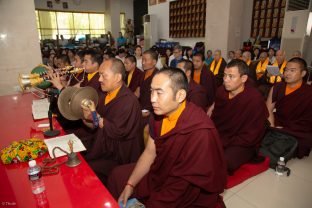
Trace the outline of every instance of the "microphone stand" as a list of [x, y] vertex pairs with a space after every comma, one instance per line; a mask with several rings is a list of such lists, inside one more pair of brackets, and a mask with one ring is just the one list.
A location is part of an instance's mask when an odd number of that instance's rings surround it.
[[48, 94], [50, 102], [49, 107], [48, 116], [50, 129], [44, 132], [43, 134], [48, 137], [52, 137], [56, 136], [60, 134], [60, 131], [55, 129], [55, 130], [53, 129], [52, 116], [52, 106], [54, 102], [55, 100], [56, 102], [56, 98], [57, 94], [55, 92], [51, 91], [50, 90], [50, 94]]

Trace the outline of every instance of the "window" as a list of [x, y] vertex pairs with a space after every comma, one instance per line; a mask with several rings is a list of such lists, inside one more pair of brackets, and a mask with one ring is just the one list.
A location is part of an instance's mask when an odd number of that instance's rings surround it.
[[120, 13], [120, 30], [122, 33], [124, 37], [126, 30], [126, 26], [125, 13]]
[[63, 35], [64, 38], [67, 39], [75, 37], [77, 41], [80, 38], [85, 37], [85, 34], [91, 34], [91, 37], [98, 37], [106, 32], [104, 24], [104, 14], [96, 13], [84, 13], [68, 12], [46, 11], [36, 10], [37, 25], [39, 36], [41, 40], [48, 39], [56, 39], [56, 35]]

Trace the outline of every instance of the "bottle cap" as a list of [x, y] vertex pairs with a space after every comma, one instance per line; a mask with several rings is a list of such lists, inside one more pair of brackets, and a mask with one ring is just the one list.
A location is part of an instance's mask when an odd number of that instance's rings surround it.
[[280, 157], [280, 161], [284, 161], [284, 157]]
[[29, 163], [29, 167], [35, 167], [36, 165], [36, 161], [34, 160], [30, 160], [32, 161], [29, 161], [28, 165]]

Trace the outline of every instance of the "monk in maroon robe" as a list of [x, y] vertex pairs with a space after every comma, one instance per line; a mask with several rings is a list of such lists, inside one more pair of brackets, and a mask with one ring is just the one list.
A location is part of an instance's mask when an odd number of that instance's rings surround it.
[[[82, 79], [84, 76], [82, 75], [86, 72], [84, 71], [78, 74], [73, 74], [69, 76], [69, 81], [68, 85], [70, 86], [74, 86], [78, 84]], [[75, 61], [73, 62], [75, 62], [74, 67], [77, 68], [83, 68], [83, 62], [85, 53], [84, 51], [80, 51], [76, 53], [74, 57]]]
[[[97, 91], [99, 96], [103, 93], [100, 87], [98, 69], [102, 62], [102, 56], [94, 51], [90, 50], [81, 53], [77, 53], [81, 56], [84, 55], [83, 59], [83, 63], [80, 63], [78, 57], [74, 56], [76, 61], [75, 66], [84, 68], [84, 72], [80, 73], [77, 77], [73, 77], [68, 81], [70, 81], [69, 85], [77, 87], [84, 87], [88, 86], [93, 88]], [[82, 120], [75, 121], [71, 121], [63, 117], [57, 107], [55, 110], [55, 114], [57, 114], [57, 119], [60, 124], [64, 130], [68, 133], [73, 133], [80, 137], [85, 137], [91, 133], [89, 129], [85, 128], [81, 121]], [[58, 84], [60, 82], [58, 77], [54, 77], [53, 83], [57, 89], [61, 90], [64, 86]], [[76, 79], [76, 82], [72, 81]], [[55, 104], [56, 108], [57, 106], [56, 102]]]
[[257, 156], [257, 152], [265, 132], [265, 124], [268, 113], [263, 98], [256, 88], [244, 83], [246, 83], [248, 78], [248, 66], [241, 60], [235, 59], [230, 62], [225, 69], [224, 74], [224, 86], [219, 87], [216, 94], [216, 100], [213, 109], [211, 118], [212, 118], [220, 135], [224, 150], [225, 158], [227, 162], [228, 172], [230, 175], [243, 164], [252, 160]]
[[281, 131], [283, 131], [292, 135], [298, 140], [298, 146], [297, 157], [301, 158], [309, 155], [312, 145], [312, 87], [303, 82], [303, 78], [307, 72], [307, 64], [302, 58], [293, 58], [288, 61], [284, 71], [284, 76], [285, 82], [281, 82], [273, 86], [270, 91], [267, 102], [267, 106], [269, 110], [270, 115], [269, 119], [271, 126], [277, 128]]
[[209, 106], [211, 106], [213, 103], [215, 99], [216, 83], [214, 75], [212, 73], [207, 67], [204, 63], [204, 61], [205, 59], [203, 54], [201, 53], [197, 53], [193, 55], [193, 57], [194, 71], [192, 75], [193, 80], [198, 84], [202, 85], [205, 89], [207, 93], [208, 105]]
[[[99, 78], [98, 70], [103, 60], [102, 56], [94, 51], [90, 50], [86, 51], [80, 53], [84, 54], [83, 61], [80, 66], [85, 69], [84, 72], [83, 72], [79, 74], [74, 77], [71, 77], [70, 81], [69, 86], [84, 87], [88, 86], [92, 87], [97, 90], [97, 91], [100, 95], [102, 92], [100, 87], [100, 83], [98, 82]], [[75, 67], [79, 67], [79, 61], [78, 57], [76, 58], [77, 54], [75, 57]]]
[[[141, 111], [139, 103], [134, 94], [125, 86], [123, 81], [125, 77], [125, 69], [123, 64], [120, 60], [114, 59], [110, 59], [101, 65], [100, 70], [99, 68], [100, 77], [99, 81], [102, 89], [105, 93], [99, 100], [97, 111], [99, 122], [99, 127], [95, 129], [90, 112], [95, 110], [94, 104], [88, 108], [83, 106], [85, 119], [84, 123], [95, 131], [92, 138], [87, 145], [87, 153], [84, 155], [88, 163], [104, 184], [106, 182], [106, 178], [114, 166], [135, 162], [140, 155], [144, 147], [143, 142], [141, 124]], [[83, 140], [84, 144], [87, 140]]]
[[93, 51], [86, 51], [85, 54], [84, 58], [83, 67], [85, 68], [85, 72], [86, 72], [85, 76], [82, 80], [80, 87], [90, 86], [97, 90], [100, 95], [102, 92], [100, 86], [99, 80], [99, 76], [98, 71], [99, 71], [99, 67], [102, 63], [102, 56]]
[[194, 104], [186, 102], [187, 86], [187, 79], [182, 71], [174, 68], [160, 70], [154, 77], [151, 86], [151, 99], [155, 115], [150, 118], [150, 136], [146, 148], [135, 166], [133, 165], [121, 166], [114, 169], [108, 181], [108, 188], [116, 199], [119, 196], [119, 202], [126, 204], [129, 197], [136, 197], [148, 207], [171, 207], [225, 207], [219, 194], [222, 193], [226, 183], [226, 170], [221, 143], [216, 130], [212, 122], [206, 114]]
[[143, 129], [148, 122], [148, 118], [153, 109], [152, 106], [150, 99], [150, 94], [151, 96], [150, 89], [152, 80], [154, 76], [157, 72], [158, 70], [156, 67], [157, 62], [158, 58], [158, 54], [154, 51], [152, 50], [148, 50], [143, 53], [142, 58], [142, 65], [144, 72], [144, 80], [141, 85], [140, 90], [139, 101], [141, 106], [143, 121], [143, 125], [142, 127]]
[[249, 69], [248, 77], [253, 80], [253, 81], [256, 85], [257, 79], [256, 71], [257, 63], [253, 63], [251, 59], [251, 53], [249, 51], [245, 51], [242, 56], [242, 60], [248, 65]]
[[129, 89], [138, 97], [139, 97], [140, 93], [140, 85], [141, 87], [143, 80], [144, 82], [144, 73], [136, 67], [136, 60], [135, 56], [131, 55], [127, 55], [129, 56], [126, 56], [124, 63], [126, 71], [126, 77], [125, 82]]
[[206, 112], [207, 110], [208, 104], [207, 93], [204, 87], [194, 81], [191, 76], [193, 69], [193, 64], [191, 61], [187, 60], [183, 60], [178, 63], [177, 68], [181, 69], [186, 75], [188, 80], [188, 84], [187, 101], [194, 103], [196, 105], [201, 108]]
[[214, 59], [210, 64], [208, 67], [208, 69], [212, 72], [215, 77], [217, 87], [221, 86], [223, 82], [223, 73], [225, 68], [227, 64], [223, 57], [221, 55], [221, 50], [217, 49], [214, 53]]

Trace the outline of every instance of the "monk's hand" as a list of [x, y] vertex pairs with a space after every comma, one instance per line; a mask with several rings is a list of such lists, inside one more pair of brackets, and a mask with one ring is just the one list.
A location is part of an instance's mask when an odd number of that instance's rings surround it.
[[276, 126], [275, 128], [280, 129], [284, 128], [281, 126]]
[[94, 112], [96, 109], [96, 107], [93, 101], [91, 100], [89, 100], [88, 103], [87, 107], [89, 108], [91, 112]]
[[268, 72], [267, 75], [267, 77], [271, 77], [273, 75]]
[[92, 120], [91, 111], [89, 107], [82, 104], [81, 103], [82, 112], [83, 110], [83, 115], [85, 120]]
[[118, 199], [118, 202], [122, 202], [124, 208], [125, 207], [126, 207], [127, 202], [129, 198], [133, 193], [133, 187], [128, 185], [126, 185], [123, 191]]
[[60, 77], [58, 73], [51, 73], [53, 74], [49, 74], [50, 81], [49, 79], [48, 81], [52, 83], [54, 87], [60, 90], [63, 88], [63, 85], [62, 85]]
[[49, 64], [47, 67], [47, 73], [49, 76], [54, 73], [53, 66], [52, 68]]

